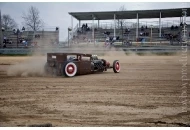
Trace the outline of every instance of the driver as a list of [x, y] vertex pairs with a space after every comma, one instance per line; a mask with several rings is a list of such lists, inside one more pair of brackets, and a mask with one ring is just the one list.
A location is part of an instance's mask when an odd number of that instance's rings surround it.
[[81, 55], [77, 56], [78, 61], [81, 61], [81, 56], [79, 56]]

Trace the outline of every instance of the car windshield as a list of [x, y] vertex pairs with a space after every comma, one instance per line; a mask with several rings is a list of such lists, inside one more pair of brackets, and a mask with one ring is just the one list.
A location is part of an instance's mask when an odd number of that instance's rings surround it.
[[92, 60], [98, 60], [98, 59], [97, 55], [93, 55], [92, 58]]

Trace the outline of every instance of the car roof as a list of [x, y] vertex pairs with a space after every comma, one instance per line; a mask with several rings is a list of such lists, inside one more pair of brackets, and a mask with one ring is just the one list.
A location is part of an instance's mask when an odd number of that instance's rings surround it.
[[92, 55], [92, 54], [78, 53], [47, 53], [49, 56], [49, 54], [52, 55], [78, 55], [91, 57]]

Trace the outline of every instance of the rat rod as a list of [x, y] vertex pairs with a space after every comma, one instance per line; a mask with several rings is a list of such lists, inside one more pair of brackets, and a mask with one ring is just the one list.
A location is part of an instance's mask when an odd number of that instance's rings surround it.
[[63, 75], [68, 77], [72, 77], [76, 75], [89, 74], [91, 74], [95, 72], [100, 72], [107, 71], [107, 69], [113, 68], [113, 70], [115, 73], [119, 73], [120, 71], [120, 64], [118, 60], [114, 60], [113, 64], [111, 67], [110, 63], [103, 59], [98, 59], [97, 55], [88, 54], [78, 53], [47, 53], [47, 61], [44, 68], [45, 68], [45, 71], [47, 74], [51, 74], [55, 76], [61, 76]]

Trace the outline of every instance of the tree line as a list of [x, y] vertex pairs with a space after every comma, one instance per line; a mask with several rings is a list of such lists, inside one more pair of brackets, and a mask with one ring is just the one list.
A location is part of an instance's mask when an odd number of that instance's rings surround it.
[[[28, 30], [37, 31], [43, 28], [44, 23], [42, 19], [40, 18], [40, 14], [39, 10], [35, 7], [34, 6], [30, 6], [26, 13], [23, 13], [22, 16], [23, 22], [23, 26]], [[4, 29], [5, 30], [10, 30], [17, 29], [18, 27], [18, 25], [12, 17], [8, 14], [3, 14], [1, 18], [1, 22], [2, 26]]]

